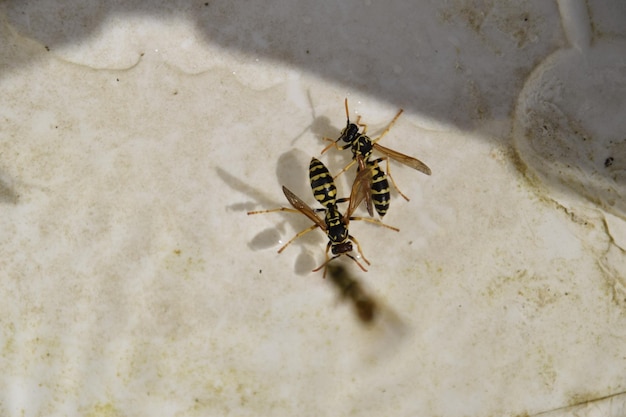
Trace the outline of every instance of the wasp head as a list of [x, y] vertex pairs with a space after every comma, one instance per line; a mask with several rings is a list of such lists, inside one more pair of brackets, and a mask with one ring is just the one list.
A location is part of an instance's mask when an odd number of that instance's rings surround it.
[[346, 241], [341, 243], [333, 245], [332, 248], [332, 252], [334, 255], [338, 255], [350, 252], [353, 250], [352, 243], [350, 241]]
[[348, 119], [348, 121], [346, 127], [342, 130], [341, 134], [339, 139], [340, 139], [347, 143], [352, 143], [359, 135], [359, 129], [357, 125], [353, 123], [350, 123]]

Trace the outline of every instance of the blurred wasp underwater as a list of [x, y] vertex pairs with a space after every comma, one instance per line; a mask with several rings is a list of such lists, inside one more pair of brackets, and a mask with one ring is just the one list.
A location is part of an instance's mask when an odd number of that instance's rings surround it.
[[[314, 196], [325, 208], [313, 209], [286, 187], [282, 187], [283, 193], [293, 208], [282, 207], [274, 209], [248, 212], [248, 215], [283, 211], [288, 212], [299, 212], [311, 220], [314, 224], [298, 233], [279, 249], [277, 253], [280, 253], [295, 240], [318, 227], [325, 232], [329, 240], [325, 252], [325, 262], [312, 271], [318, 271], [323, 268], [325, 277], [327, 264], [335, 258], [344, 255], [352, 259], [364, 272], [368, 270], [350, 253], [353, 249], [353, 241], [356, 246], [359, 254], [366, 264], [371, 264], [364, 255], [358, 240], [348, 233], [348, 225], [351, 220], [361, 220], [380, 225], [395, 231], [400, 229], [385, 224], [378, 220], [369, 218], [353, 217], [352, 214], [366, 196], [367, 192], [362, 186], [363, 180], [355, 181], [349, 198], [336, 199], [337, 190], [332, 177], [325, 165], [316, 158], [312, 158], [309, 167], [309, 174], [312, 191]], [[348, 202], [348, 208], [343, 216], [338, 208], [337, 203]], [[363, 170], [356, 176], [371, 176], [370, 170]], [[315, 212], [326, 212], [323, 221]], [[328, 253], [330, 249], [334, 256], [329, 258]]]
[[355, 313], [361, 322], [367, 324], [372, 323], [376, 316], [378, 308], [376, 303], [372, 297], [363, 289], [359, 281], [351, 276], [346, 269], [342, 265], [334, 264], [329, 264], [327, 268], [330, 276], [330, 280], [336, 287], [339, 292], [342, 299], [350, 300]]
[[[342, 150], [350, 148], [352, 152], [352, 161], [343, 168], [334, 178], [336, 178], [357, 162], [357, 173], [369, 169], [370, 175], [355, 179], [363, 182], [362, 186], [367, 192], [365, 198], [367, 210], [370, 216], [373, 216], [373, 206], [381, 218], [388, 212], [390, 196], [388, 177], [398, 192], [405, 200], [409, 201], [409, 197], [402, 193], [391, 176], [389, 165], [389, 158], [397, 161], [427, 175], [431, 175], [431, 170], [427, 165], [417, 159], [381, 145], [377, 142], [386, 135], [393, 125], [403, 112], [401, 108], [383, 132], [376, 139], [372, 140], [366, 135], [367, 125], [360, 122], [362, 116], [358, 117], [356, 123], [351, 123], [349, 118], [348, 99], [344, 100], [347, 122], [338, 139], [323, 138], [331, 143], [322, 150], [322, 155], [332, 147]], [[385, 156], [372, 160], [371, 158], [374, 149]], [[386, 161], [387, 174], [378, 166], [381, 161]], [[339, 141], [347, 142], [340, 147]], [[363, 130], [359, 131], [362, 126]]]

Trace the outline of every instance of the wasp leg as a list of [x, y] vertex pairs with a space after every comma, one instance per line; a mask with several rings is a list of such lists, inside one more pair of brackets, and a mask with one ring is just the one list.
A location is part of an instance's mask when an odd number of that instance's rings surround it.
[[[257, 211], [253, 211], [247, 212], [247, 215], [251, 215], [267, 213], [278, 212], [288, 212], [299, 213], [300, 211], [295, 209], [289, 208], [281, 207], [274, 209]], [[295, 240], [300, 237], [309, 232], [319, 227], [316, 223], [298, 233], [277, 251], [280, 253], [289, 245]], [[323, 209], [318, 209], [321, 210]]]
[[343, 173], [349, 169], [356, 163], [356, 159], [354, 159], [349, 163], [337, 174], [333, 177], [333, 180], [340, 176]]
[[[353, 236], [349, 235], [349, 239], [351, 240], [356, 244], [358, 252], [366, 264], [371, 265], [370, 263], [364, 255], [361, 248], [360, 244], [357, 239], [356, 240]], [[353, 258], [357, 264], [358, 264], [358, 260], [357, 262], [356, 259]]]
[[336, 149], [340, 150], [344, 150], [350, 147], [352, 145], [349, 143], [343, 146], [339, 146], [338, 141], [339, 143], [339, 139], [335, 140], [331, 139], [332, 138], [323, 137], [323, 140], [331, 142], [331, 143], [324, 148], [321, 152], [320, 154], [323, 154], [328, 151], [328, 150], [334, 146]]
[[279, 208], [267, 210], [253, 211], [251, 211], [247, 212], [247, 215], [251, 215], [267, 213], [283, 211], [290, 212], [299, 212], [298, 210], [291, 208], [281, 207]]
[[316, 272], [323, 268], [324, 268], [323, 276], [324, 280], [326, 276], [326, 266], [331, 260], [335, 259], [338, 255], [334, 256], [333, 258], [329, 258], [328, 253], [331, 247], [331, 243], [330, 240], [327, 244], [325, 252], [325, 261], [323, 264], [316, 268], [312, 270], [312, 272]]
[[355, 124], [360, 127], [364, 129], [363, 130], [361, 133], [361, 135], [365, 135], [367, 131], [367, 127], [368, 125], [364, 123], [361, 123], [361, 119], [362, 117], [363, 116], [359, 115], [356, 120]]
[[386, 135], [393, 125], [397, 120], [403, 112], [403, 109], [400, 109], [399, 111], [385, 129], [376, 139], [372, 140], [372, 143], [375, 143], [379, 141], [382, 137]]
[[294, 241], [305, 234], [319, 227], [316, 223], [298, 233], [284, 245], [278, 250], [278, 253], [280, 253], [289, 245]]
[[[324, 268], [324, 272], [323, 276], [324, 280], [326, 276], [327, 265], [333, 260], [341, 255], [336, 255], [331, 258], [327, 259], [324, 263], [317, 268], [313, 270], [312, 271], [312, 272], [316, 272], [323, 268]], [[348, 257], [354, 261], [364, 272], [367, 272], [367, 270], [356, 258], [349, 254], [345, 253], [343, 255], [347, 256]], [[365, 258], [361, 255], [365, 261]], [[369, 266], [369, 262], [366, 261], [368, 264]]]
[[388, 225], [377, 219], [364, 217], [350, 217], [349, 220], [362, 221], [364, 221], [372, 223], [377, 224], [380, 226], [382, 226], [395, 231], [399, 233], [399, 228]]

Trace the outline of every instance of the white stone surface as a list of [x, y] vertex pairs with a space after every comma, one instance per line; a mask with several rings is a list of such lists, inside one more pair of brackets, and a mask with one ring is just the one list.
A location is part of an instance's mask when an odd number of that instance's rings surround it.
[[[624, 109], [626, 82], [622, 1], [540, 1], [306, 2], [274, 1], [269, 3], [180, 1], [168, 2], [3, 2], [0, 6], [0, 242], [0, 415], [45, 416], [57, 415], [408, 416], [624, 415], [626, 384], [626, 242]], [[401, 229], [399, 233], [354, 221], [349, 225], [372, 264], [364, 274], [351, 261], [344, 264], [380, 307], [372, 325], [362, 324], [331, 282], [309, 271], [322, 262], [326, 237], [316, 230], [277, 254], [280, 244], [310, 224], [305, 217], [285, 212], [246, 217], [246, 211], [284, 206], [283, 184], [314, 206], [308, 183], [307, 164], [345, 124], [343, 97], [349, 97], [352, 118], [360, 114], [374, 137], [402, 107], [406, 111], [381, 143], [425, 161], [433, 171], [431, 178], [392, 162], [393, 177], [411, 202], [394, 195], [386, 222]], [[334, 150], [320, 157], [336, 173], [351, 157]], [[353, 171], [338, 180], [341, 195], [346, 194]]]

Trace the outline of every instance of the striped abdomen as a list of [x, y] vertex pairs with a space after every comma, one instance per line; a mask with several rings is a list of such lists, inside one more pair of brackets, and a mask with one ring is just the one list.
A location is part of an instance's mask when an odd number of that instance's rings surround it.
[[327, 208], [332, 205], [336, 205], [336, 200], [337, 190], [332, 177], [329, 171], [322, 162], [315, 158], [312, 158], [310, 164], [309, 170], [310, 182], [314, 197], [323, 206]]
[[371, 168], [372, 174], [371, 195], [374, 206], [381, 219], [385, 215], [389, 207], [390, 197], [390, 189], [386, 174], [380, 168], [377, 161], [368, 161], [367, 163]]

